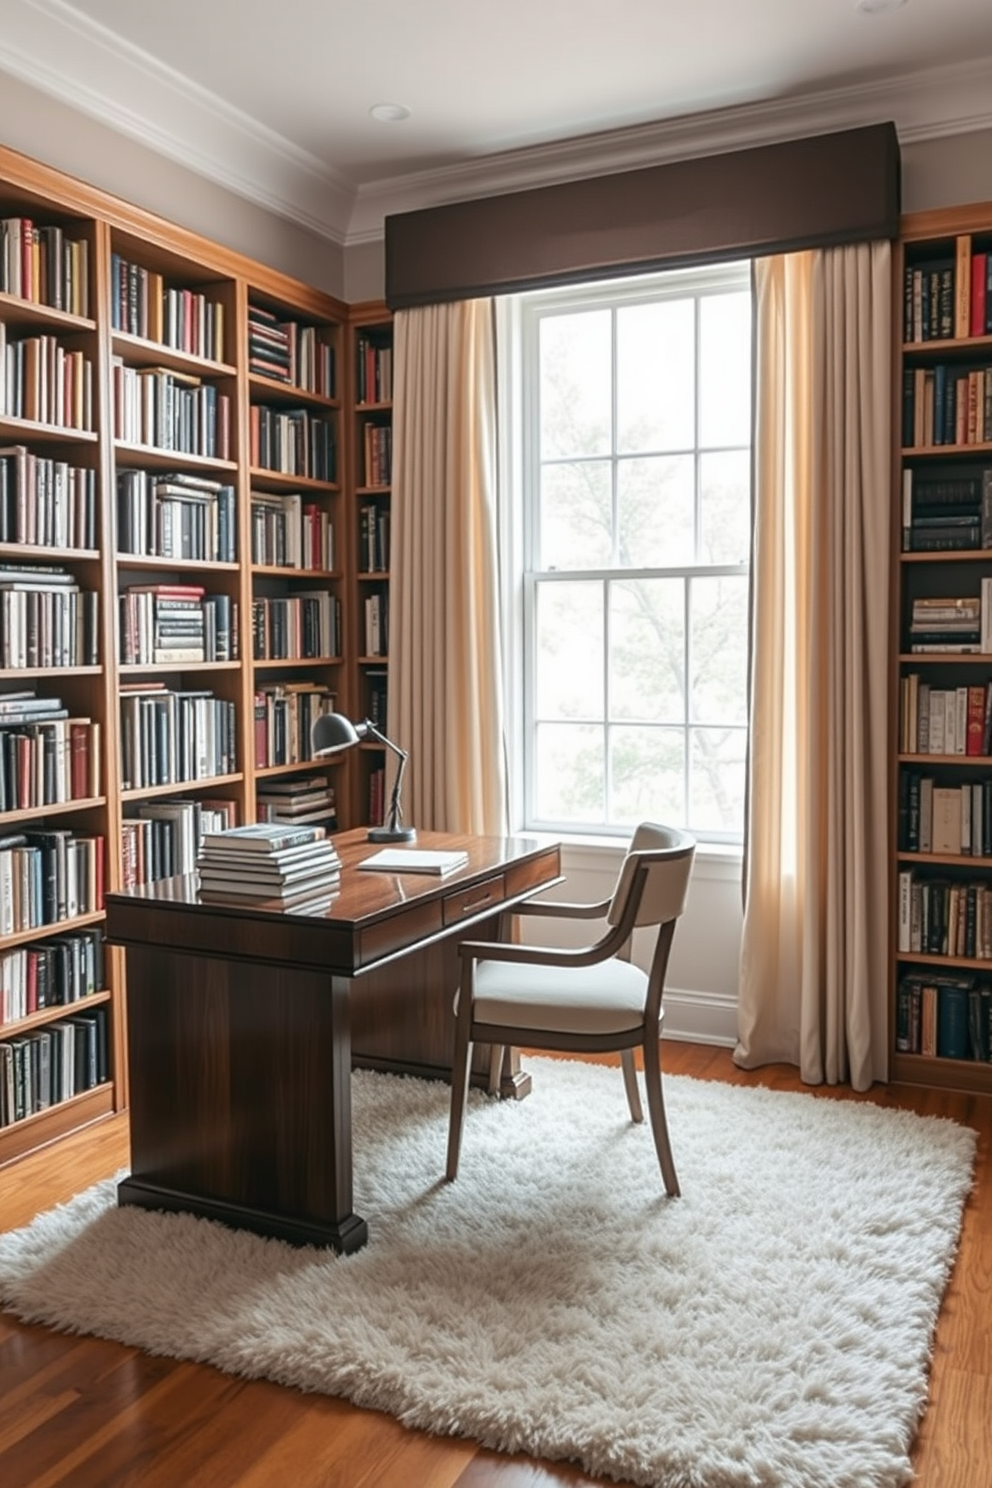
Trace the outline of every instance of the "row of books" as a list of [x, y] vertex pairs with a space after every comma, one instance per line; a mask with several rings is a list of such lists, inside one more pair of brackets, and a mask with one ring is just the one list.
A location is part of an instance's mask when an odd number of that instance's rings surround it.
[[173, 690], [160, 683], [141, 683], [132, 687], [124, 683], [121, 688], [121, 770], [124, 791], [210, 779], [237, 772], [236, 704], [204, 690]]
[[335, 658], [340, 654], [341, 644], [340, 600], [326, 591], [308, 591], [290, 596], [271, 598], [256, 597], [252, 603], [253, 657], [257, 660], [315, 659]]
[[333, 344], [321, 338], [317, 327], [284, 317], [258, 305], [250, 305], [248, 312], [248, 351], [250, 372], [328, 398], [335, 397], [335, 357]]
[[136, 469], [117, 469], [118, 552], [125, 554], [230, 563], [237, 561], [236, 497], [233, 485], [188, 472], [159, 473]]
[[895, 1041], [897, 1051], [931, 1056], [986, 1062], [992, 1058], [990, 1047], [990, 1008], [992, 1004], [992, 986], [973, 977], [956, 977], [917, 972], [902, 976], [897, 987]]
[[368, 820], [371, 826], [380, 826], [384, 822], [385, 800], [385, 768], [381, 765], [376, 765], [369, 771], [367, 800]]
[[103, 906], [104, 872], [104, 839], [100, 836], [76, 835], [72, 829], [45, 828], [10, 834], [0, 840], [0, 934], [15, 934], [100, 911]]
[[260, 768], [305, 762], [312, 758], [311, 731], [317, 717], [335, 710], [336, 696], [319, 683], [309, 680], [282, 682], [257, 688], [254, 695], [254, 750], [256, 767]]
[[380, 657], [388, 654], [388, 596], [386, 592], [369, 594], [364, 601], [365, 644], [364, 655]]
[[253, 467], [330, 483], [336, 480], [336, 442], [334, 426], [331, 420], [315, 416], [306, 409], [286, 409], [252, 403], [249, 418], [250, 461]]
[[914, 597], [910, 606], [909, 629], [910, 650], [917, 652], [992, 653], [992, 576], [980, 579], [980, 592], [976, 595]]
[[363, 428], [363, 484], [367, 487], [387, 487], [391, 484], [392, 429], [390, 424], [380, 424], [367, 421]]
[[915, 343], [944, 339], [964, 339], [992, 334], [992, 257], [984, 247], [976, 247], [968, 233], [957, 236], [948, 255], [907, 264], [904, 273], [903, 336], [905, 343]]
[[992, 752], [992, 683], [980, 683], [948, 688], [939, 688], [924, 680], [920, 673], [912, 672], [900, 678], [900, 753], [988, 757]]
[[341, 867], [336, 849], [323, 826], [265, 822], [204, 835], [198, 862], [201, 899], [226, 900], [284, 907], [326, 903], [339, 886]]
[[365, 671], [364, 683], [366, 698], [366, 717], [378, 728], [385, 731], [387, 726], [388, 710], [388, 673], [384, 670], [370, 668]]
[[39, 454], [22, 443], [0, 449], [0, 542], [38, 545], [60, 549], [95, 549], [97, 545], [96, 507], [96, 472], [92, 468], [75, 466], [64, 460]]
[[309, 775], [301, 777], [265, 781], [258, 789], [256, 795], [256, 817], [258, 821], [286, 825], [313, 824], [322, 825], [329, 832], [334, 830], [336, 825], [336, 799], [334, 789], [327, 775]]
[[163, 344], [180, 351], [216, 361], [224, 361], [224, 304], [193, 288], [168, 286], [162, 274], [127, 261], [118, 253], [111, 254], [111, 320], [113, 329]]
[[12, 339], [8, 335], [6, 325], [0, 320], [0, 416], [88, 432], [94, 429], [93, 364], [81, 350], [65, 348], [57, 338], [49, 334]]
[[109, 1058], [107, 1008], [102, 1004], [89, 1010], [0, 1042], [0, 1127], [5, 1127], [51, 1107], [106, 1082], [109, 1077]]
[[169, 665], [236, 660], [238, 654], [237, 633], [238, 603], [225, 593], [207, 594], [202, 586], [175, 584], [130, 585], [119, 597], [120, 659], [124, 665]]
[[899, 779], [899, 847], [902, 851], [979, 857], [992, 856], [992, 777], [950, 786], [918, 771], [902, 769]]
[[43, 566], [2, 563], [0, 567], [0, 667], [9, 668], [96, 666], [99, 657], [98, 614], [98, 592], [81, 590], [70, 572], [56, 565]]
[[82, 317], [89, 316], [89, 244], [85, 238], [70, 238], [58, 224], [38, 224], [25, 215], [0, 219], [0, 291]]
[[163, 368], [130, 367], [116, 355], [112, 360], [113, 426], [115, 439], [167, 451], [196, 455], [221, 460], [230, 459], [230, 396], [200, 377]]
[[104, 989], [104, 943], [102, 930], [94, 928], [56, 936], [0, 953], [0, 1025], [8, 1025], [51, 1007], [70, 1006]]
[[121, 844], [122, 884], [125, 889], [194, 871], [203, 833], [225, 830], [236, 825], [235, 802], [172, 798], [167, 800], [142, 804], [121, 823]]
[[927, 448], [937, 446], [963, 446], [980, 444], [992, 441], [992, 367], [962, 368], [952, 364], [941, 364], [935, 367], [908, 367], [904, 371], [902, 444], [907, 448]]
[[920, 874], [915, 868], [900, 869], [898, 880], [898, 950], [903, 953], [992, 960], [992, 885], [986, 881], [967, 882]]
[[908, 467], [903, 472], [902, 545], [904, 551], [929, 551], [992, 548], [992, 466], [935, 478]]
[[36, 809], [69, 801], [92, 799], [100, 795], [101, 785], [100, 760], [100, 724], [95, 720], [67, 717], [11, 726], [0, 720], [0, 812]]
[[389, 567], [390, 543], [390, 513], [388, 508], [376, 502], [362, 504], [359, 509], [359, 570], [366, 572], [386, 572]]
[[250, 505], [252, 562], [256, 565], [327, 571], [334, 569], [334, 528], [329, 514], [315, 503], [307, 502], [299, 492], [280, 495], [252, 491]]
[[356, 342], [357, 364], [357, 399], [360, 404], [377, 404], [390, 402], [392, 397], [393, 356], [391, 343], [381, 341], [366, 333], [360, 333]]

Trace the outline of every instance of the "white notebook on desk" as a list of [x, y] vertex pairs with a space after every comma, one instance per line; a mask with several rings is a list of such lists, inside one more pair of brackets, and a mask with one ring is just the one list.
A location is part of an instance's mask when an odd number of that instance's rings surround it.
[[444, 875], [454, 871], [468, 862], [468, 853], [460, 850], [432, 850], [401, 848], [385, 848], [358, 863], [359, 869], [377, 871], [422, 873]]

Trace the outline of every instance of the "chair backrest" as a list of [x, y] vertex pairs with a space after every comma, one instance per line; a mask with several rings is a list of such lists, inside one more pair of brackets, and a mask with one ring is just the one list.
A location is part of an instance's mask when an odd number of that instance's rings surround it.
[[635, 926], [659, 925], [676, 919], [684, 909], [696, 843], [690, 834], [681, 830], [651, 823], [643, 823], [637, 827], [622, 865], [607, 915], [608, 922], [615, 926], [622, 919], [639, 864], [643, 863], [649, 871], [634, 922]]

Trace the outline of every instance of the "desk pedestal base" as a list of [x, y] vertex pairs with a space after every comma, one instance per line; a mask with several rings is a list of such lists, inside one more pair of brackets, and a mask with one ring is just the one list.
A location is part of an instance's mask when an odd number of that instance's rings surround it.
[[301, 1246], [331, 1247], [340, 1253], [347, 1254], [359, 1249], [367, 1243], [368, 1231], [366, 1221], [353, 1214], [337, 1223], [314, 1223], [301, 1219], [191, 1195], [129, 1177], [118, 1183], [118, 1204], [162, 1211], [188, 1213], [260, 1235]]

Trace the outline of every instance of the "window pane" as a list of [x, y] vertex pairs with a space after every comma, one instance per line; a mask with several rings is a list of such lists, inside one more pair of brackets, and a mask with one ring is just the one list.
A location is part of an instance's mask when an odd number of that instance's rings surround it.
[[575, 314], [545, 317], [540, 321], [540, 450], [542, 459], [567, 458], [608, 453], [611, 446], [611, 387], [612, 375], [610, 310], [594, 310]]
[[539, 553], [539, 566], [544, 569], [604, 568], [612, 565], [612, 465], [608, 460], [545, 465], [541, 471]]
[[751, 296], [746, 292], [703, 297], [700, 303], [700, 443], [705, 446], [747, 445], [750, 441], [751, 398]]
[[691, 663], [692, 683], [692, 719], [698, 723], [745, 724], [746, 718], [748, 631], [748, 581], [746, 577], [693, 578], [690, 588]]
[[617, 487], [620, 565], [626, 567], [674, 567], [692, 563], [695, 557], [694, 462], [692, 456], [669, 456], [655, 458], [625, 459], [618, 463]]
[[750, 558], [750, 453], [748, 449], [705, 454], [700, 457], [700, 515], [701, 537], [700, 561], [713, 564], [747, 564]]
[[610, 795], [608, 816], [611, 821], [628, 824], [650, 819], [679, 825], [686, 820], [684, 792], [684, 757], [685, 735], [683, 730], [672, 728], [612, 727], [610, 731]]
[[541, 723], [535, 730], [535, 795], [534, 810], [536, 819], [569, 823], [603, 824], [605, 818], [605, 780], [604, 737], [602, 727], [586, 724], [559, 724]]
[[684, 579], [619, 580], [610, 584], [610, 716], [618, 719], [682, 723], [686, 715], [684, 606]]
[[694, 367], [694, 303], [692, 299], [669, 300], [620, 308], [617, 313], [617, 449], [621, 453], [691, 449], [694, 441], [694, 379], [689, 370]]
[[598, 582], [555, 582], [536, 584], [535, 717], [542, 719], [602, 719], [604, 714], [603, 615], [602, 585]]
[[690, 797], [688, 824], [693, 830], [725, 833], [740, 837], [744, 820], [746, 729], [717, 728], [695, 728], [691, 730], [690, 757]]

